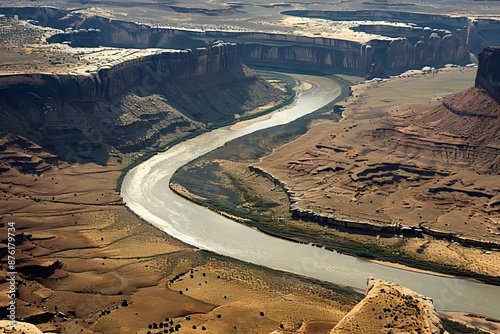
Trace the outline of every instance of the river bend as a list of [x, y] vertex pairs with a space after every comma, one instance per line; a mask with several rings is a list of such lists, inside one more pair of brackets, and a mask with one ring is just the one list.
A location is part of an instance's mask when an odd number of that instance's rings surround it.
[[292, 74], [296, 79], [311, 83], [312, 87], [301, 95], [294, 106], [278, 113], [267, 119], [236, 129], [226, 126], [180, 143], [140, 164], [127, 173], [121, 187], [121, 194], [127, 206], [140, 217], [174, 237], [193, 246], [237, 259], [281, 270], [290, 271], [318, 279], [355, 287], [365, 289], [367, 276], [372, 276], [398, 283], [432, 298], [437, 309], [472, 312], [500, 319], [500, 287], [485, 284], [466, 279], [443, 277], [413, 272], [389, 267], [308, 245], [296, 243], [273, 237], [228, 219], [177, 195], [169, 187], [169, 180], [179, 167], [231, 140], [258, 130], [290, 122], [327, 104], [341, 94], [341, 88], [336, 82], [326, 77]]

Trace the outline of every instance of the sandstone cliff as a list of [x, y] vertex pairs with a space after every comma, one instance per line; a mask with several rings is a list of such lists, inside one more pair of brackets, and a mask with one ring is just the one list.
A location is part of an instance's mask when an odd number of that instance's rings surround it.
[[[27, 173], [42, 173], [47, 162], [54, 163], [49, 155], [29, 151], [18, 144], [25, 141], [36, 144], [61, 159], [71, 162], [81, 162], [93, 161], [104, 164], [111, 155], [117, 156], [123, 153], [136, 152], [163, 144], [169, 141], [203, 129], [209, 124], [233, 121], [237, 115], [243, 114], [263, 105], [276, 103], [282, 99], [285, 93], [275, 88], [235, 59], [235, 44], [218, 42], [208, 48], [198, 48], [194, 50], [163, 50], [144, 56], [123, 58], [100, 66], [97, 71], [73, 73], [33, 73], [0, 75], [0, 108], [2, 112], [2, 122], [0, 128], [5, 157], [0, 167], [4, 173], [13, 167]], [[22, 156], [16, 153], [18, 149], [24, 151]]]
[[406, 333], [439, 334], [446, 333], [443, 328], [441, 321], [433, 305], [432, 300], [409, 289], [393, 283], [378, 279], [372, 278], [368, 278], [366, 293], [366, 297], [351, 310], [334, 328], [330, 334], [353, 333], [378, 334], [383, 333]]
[[5, 100], [19, 100], [30, 99], [42, 101], [47, 99], [77, 102], [92, 102], [99, 98], [113, 98], [134, 86], [143, 85], [155, 85], [168, 78], [182, 78], [200, 76], [210, 73], [216, 73], [235, 63], [236, 43], [217, 43], [208, 48], [198, 48], [194, 50], [168, 50], [158, 51], [150, 56], [134, 57], [127, 59], [119, 59], [109, 64], [104, 64], [95, 72], [86, 74], [64, 73], [29, 73], [0, 75], [0, 97]]
[[[480, 88], [487, 90], [490, 95], [498, 99], [500, 96], [500, 47], [486, 47], [479, 55], [479, 60], [478, 71], [475, 84], [475, 87]], [[499, 113], [496, 113], [497, 117], [498, 117]]]
[[[236, 41], [237, 45], [237, 56], [243, 60], [287, 64], [291, 67], [301, 63], [342, 67], [381, 76], [387, 70], [399, 70], [412, 67], [436, 66], [452, 63], [463, 64], [469, 62], [469, 46], [467, 42], [469, 32], [467, 18], [414, 13], [367, 11], [343, 12], [326, 12], [288, 11], [283, 14], [339, 20], [385, 19], [400, 22], [418, 23], [415, 27], [407, 29], [393, 29], [387, 33], [388, 38], [373, 39], [364, 43], [351, 41], [335, 37], [301, 36], [285, 33], [244, 31], [197, 30], [159, 27], [96, 16], [86, 16], [77, 12], [48, 9], [41, 14], [39, 9], [26, 9], [0, 8], [0, 12], [9, 15], [18, 15], [22, 18], [35, 20], [46, 17], [40, 24], [67, 31], [52, 36], [48, 41], [61, 43], [65, 41], [70, 42], [75, 46], [92, 46], [99, 45], [141, 48], [153, 47], [160, 48], [191, 48], [195, 45], [209, 45], [212, 41], [220, 39]], [[488, 40], [496, 39], [494, 34], [484, 34], [486, 25], [476, 25], [473, 32], [478, 45]]]

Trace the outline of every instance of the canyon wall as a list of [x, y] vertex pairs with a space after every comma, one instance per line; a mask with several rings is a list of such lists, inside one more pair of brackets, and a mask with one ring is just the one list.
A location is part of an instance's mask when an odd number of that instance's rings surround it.
[[179, 77], [183, 78], [204, 75], [210, 73], [216, 73], [234, 63], [236, 52], [236, 44], [219, 42], [208, 48], [202, 48], [182, 50], [165, 50], [146, 56], [128, 59], [120, 59], [108, 64], [103, 65], [96, 71], [85, 74], [61, 73], [54, 74], [42, 73], [31, 73], [0, 75], [0, 94], [3, 99], [13, 100], [32, 99], [42, 100], [51, 99], [60, 99], [76, 102], [90, 102], [100, 98], [111, 98], [122, 93], [131, 87], [139, 85], [147, 86], [149, 80], [160, 82], [168, 77]]
[[500, 97], [500, 47], [486, 47], [479, 55], [479, 59], [478, 70], [475, 85], [475, 87], [480, 88], [486, 89], [490, 95], [496, 97]]
[[[234, 121], [236, 116], [244, 114], [261, 106], [281, 102], [285, 94], [258, 76], [236, 59], [236, 43], [217, 42], [209, 47], [183, 50], [143, 50], [121, 58], [114, 56], [115, 60], [74, 70], [78, 73], [29, 73], [0, 75], [0, 108], [3, 122], [0, 122], [0, 144], [7, 133], [14, 134], [14, 139], [4, 141], [14, 148], [17, 142], [33, 142], [61, 160], [73, 162], [89, 162], [106, 163], [111, 155], [141, 151], [202, 130], [209, 124]], [[19, 158], [9, 157], [8, 165], [0, 166], [0, 172], [13, 168], [22, 171], [27, 170], [37, 174], [45, 165], [23, 163], [19, 165]], [[47, 160], [41, 156], [37, 161]]]
[[[389, 37], [374, 39], [364, 44], [337, 38], [300, 36], [283, 33], [247, 31], [229, 31], [184, 29], [164, 27], [153, 27], [148, 25], [96, 16], [87, 17], [80, 13], [51, 9], [40, 14], [40, 8], [32, 8], [32, 13], [27, 9], [16, 9], [0, 8], [0, 13], [8, 15], [17, 15], [21, 18], [35, 20], [44, 25], [66, 30], [50, 38], [49, 42], [68, 42], [75, 46], [107, 46], [145, 48], [191, 48], [195, 45], [207, 45], [220, 39], [237, 43], [237, 56], [244, 61], [253, 61], [272, 64], [281, 63], [293, 67], [301, 63], [316, 65], [336, 66], [374, 74], [383, 74], [385, 70], [401, 70], [426, 66], [438, 66], [450, 63], [464, 64], [469, 62], [469, 48], [467, 43], [469, 31], [467, 18], [415, 13], [370, 11], [337, 12], [312, 11], [288, 11], [283, 13], [290, 15], [325, 18], [335, 20], [355, 20], [372, 19], [415, 23], [419, 25], [412, 28], [382, 28], [372, 25], [354, 29], [375, 32], [378, 28], [385, 31]], [[473, 31], [476, 43], [482, 43], [479, 39], [488, 40], [482, 32], [484, 27], [494, 27], [480, 22]]]
[[210, 30], [201, 31], [167, 28], [156, 28], [123, 21], [113, 21], [106, 27], [103, 21], [95, 17], [83, 21], [77, 29], [69, 30], [53, 37], [48, 41], [57, 42], [69, 41], [76, 46], [94, 46], [100, 43], [109, 46], [131, 46], [144, 48], [151, 47], [167, 48], [172, 47], [188, 47], [196, 43], [206, 44], [219, 39], [237, 41], [237, 56], [244, 61], [246, 60], [272, 63], [306, 63], [341, 67], [366, 72], [372, 71], [374, 62], [382, 69], [392, 69], [443, 65], [447, 63], [463, 64], [469, 61], [469, 55], [466, 43], [465, 32], [460, 31], [453, 35], [446, 30], [435, 31], [429, 28], [416, 29], [412, 34], [418, 34], [418, 40], [415, 44], [405, 37], [390, 39], [374, 39], [365, 44], [358, 42], [335, 38], [300, 36], [281, 33], [253, 32], [227, 32]]

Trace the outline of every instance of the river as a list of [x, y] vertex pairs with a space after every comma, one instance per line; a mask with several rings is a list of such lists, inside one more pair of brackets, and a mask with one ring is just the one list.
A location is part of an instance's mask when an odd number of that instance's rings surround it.
[[327, 104], [340, 94], [341, 88], [336, 82], [326, 77], [291, 74], [295, 79], [312, 83], [312, 88], [304, 92], [293, 107], [274, 114], [270, 118], [259, 121], [242, 128], [223, 127], [178, 144], [166, 151], [150, 158], [129, 171], [122, 182], [121, 193], [127, 206], [140, 217], [174, 237], [193, 246], [237, 259], [281, 270], [288, 271], [323, 280], [359, 288], [365, 290], [367, 276], [380, 278], [400, 284], [432, 298], [437, 309], [470, 312], [500, 318], [500, 287], [481, 283], [469, 279], [443, 277], [388, 267], [313, 246], [291, 242], [270, 236], [226, 218], [181, 197], [169, 189], [169, 181], [174, 172], [183, 165], [231, 140], [258, 130], [290, 122]]

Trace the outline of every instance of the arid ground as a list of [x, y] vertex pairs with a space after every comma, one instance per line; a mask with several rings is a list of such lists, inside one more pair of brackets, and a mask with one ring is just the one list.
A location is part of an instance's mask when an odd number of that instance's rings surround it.
[[[195, 249], [174, 239], [138, 218], [124, 206], [116, 189], [121, 170], [142, 153], [112, 154], [106, 164], [65, 162], [31, 141], [2, 134], [0, 196], [1, 239], [6, 239], [8, 222], [15, 222], [18, 281], [17, 316], [47, 332], [74, 333], [142, 333], [166, 331], [221, 333], [328, 333], [364, 296], [350, 289], [235, 261]], [[432, 107], [450, 99], [446, 96], [473, 86], [474, 68], [444, 70], [436, 74], [419, 73], [383, 82], [371, 82], [354, 87], [353, 97], [345, 103], [344, 118], [338, 123], [339, 113], [327, 111], [320, 120], [311, 124], [314, 129], [260, 161], [249, 156], [238, 160], [219, 159], [217, 174], [228, 181], [222, 185], [241, 194], [250, 194], [244, 209], [261, 213], [269, 223], [285, 229], [374, 246], [394, 255], [446, 266], [493, 278], [500, 276], [500, 255], [498, 251], [469, 248], [425, 235], [421, 239], [355, 233], [292, 219], [289, 209], [291, 204], [327, 214], [332, 210], [343, 217], [370, 219], [402, 221], [416, 226], [423, 220], [434, 223], [428, 226], [443, 230], [458, 221], [462, 235], [498, 242], [498, 214], [485, 214], [498, 209], [498, 178], [493, 180], [483, 171], [495, 161], [480, 161], [474, 170], [466, 170], [444, 159], [436, 167], [435, 160], [415, 159], [422, 151], [413, 148], [405, 135], [428, 130], [423, 126], [432, 116]], [[361, 8], [398, 10], [402, 4], [360, 1], [321, 5], [307, 1], [291, 5], [259, 3], [227, 4], [212, 1], [201, 9], [197, 1], [177, 2], [137, 1], [124, 6], [116, 1], [5, 1], [0, 5], [59, 5], [73, 8], [92, 7], [81, 11], [120, 19], [172, 26], [295, 31], [299, 34], [315, 35], [324, 30], [325, 22], [313, 19], [282, 19], [278, 12], [285, 9], [348, 9]], [[89, 70], [89, 63], [124, 58], [131, 55], [131, 51], [97, 50], [83, 54], [72, 53], [68, 47], [52, 48], [42, 45], [32, 48], [23, 45], [34, 41], [32, 27], [19, 23], [25, 34], [0, 48], [2, 73], [60, 70], [75, 72]], [[475, 15], [499, 13], [498, 5], [487, 2], [458, 2], [459, 6], [440, 1], [435, 3], [415, 2], [414, 11], [422, 11], [463, 14], [472, 11]], [[373, 163], [409, 165], [400, 183], [386, 187], [378, 185], [388, 177], [373, 170]], [[293, 185], [298, 202], [292, 203], [288, 195], [268, 179], [248, 170], [250, 163]], [[494, 332], [498, 330], [497, 323], [477, 316], [449, 313], [445, 315]], [[405, 144], [398, 148], [396, 144], [366, 147], [378, 139], [385, 144], [399, 137], [376, 132], [396, 125]], [[7, 308], [8, 282], [0, 280], [0, 308]], [[412, 128], [405, 122], [413, 117], [421, 121], [419, 128]], [[458, 140], [455, 135], [441, 131], [439, 139]], [[365, 186], [348, 175], [367, 178], [372, 182]], [[341, 27], [345, 38], [363, 38]], [[347, 172], [338, 179], [329, 172], [339, 168]], [[432, 198], [421, 198], [429, 189], [435, 189]], [[201, 128], [201, 123], [191, 122], [189, 131]], [[8, 248], [2, 243], [0, 250], [3, 258]], [[37, 27], [35, 41], [43, 35]], [[423, 200], [433, 205], [424, 210]], [[343, 199], [332, 205], [335, 195]], [[137, 98], [130, 105], [145, 102]], [[417, 118], [424, 111], [429, 118]], [[411, 173], [417, 169], [425, 173]]]
[[[310, 129], [305, 135], [272, 151], [259, 160], [252, 158], [252, 148], [244, 149], [242, 142], [238, 143], [240, 160], [235, 159], [234, 146], [225, 147], [192, 165], [190, 173], [195, 177], [197, 167], [207, 169], [207, 160], [211, 161], [213, 173], [226, 182], [225, 188], [245, 198], [245, 203], [233, 209], [242, 212], [258, 212], [267, 218], [264, 229], [284, 231], [298, 230], [300, 235], [308, 235], [323, 241], [343, 239], [379, 247], [399, 256], [456, 268], [463, 271], [494, 278], [500, 275], [499, 253], [475, 247], [465, 247], [455, 242], [426, 235], [416, 238], [374, 232], [361, 234], [361, 230], [327, 228], [322, 224], [293, 219], [290, 209], [336, 219], [369, 222], [376, 225], [402, 223], [406, 226], [426, 227], [447, 233], [455, 233], [466, 238], [488, 242], [498, 242], [498, 218], [494, 211], [499, 186], [493, 172], [485, 173], [482, 169], [495, 168], [489, 160], [497, 157], [478, 154], [472, 169], [464, 167], [467, 162], [455, 162], [454, 158], [446, 159], [446, 151], [441, 155], [416, 140], [412, 142], [405, 137], [392, 134], [377, 142], [376, 134], [393, 128], [395, 122], [404, 131], [408, 129], [404, 120], [428, 117], [428, 110], [436, 110], [436, 105], [451, 98], [449, 94], [465, 90], [472, 85], [476, 68], [451, 68], [434, 73], [413, 72], [383, 82], [374, 81], [354, 86], [352, 96], [344, 104], [343, 119], [338, 122], [319, 117], [310, 125]], [[286, 192], [274, 182], [250, 170], [250, 165], [261, 169], [286, 185]], [[447, 138], [453, 145], [457, 139], [444, 132], [439, 139]], [[256, 139], [246, 141], [266, 145], [265, 141]], [[383, 165], [403, 166], [394, 169]], [[439, 189], [434, 194], [428, 189]], [[466, 127], [473, 124], [468, 119]]]

